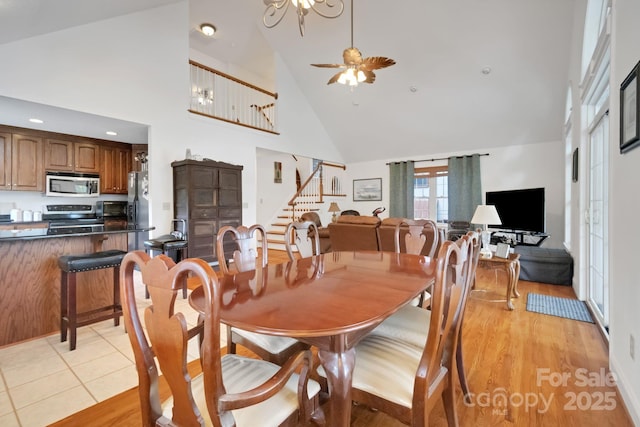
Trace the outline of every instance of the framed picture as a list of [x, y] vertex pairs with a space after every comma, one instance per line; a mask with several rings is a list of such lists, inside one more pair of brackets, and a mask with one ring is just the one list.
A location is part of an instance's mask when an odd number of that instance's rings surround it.
[[577, 146], [573, 152], [572, 161], [572, 181], [574, 182], [578, 182], [579, 164], [579, 149]]
[[363, 179], [353, 180], [353, 201], [382, 201], [382, 178], [373, 178], [371, 179]]
[[620, 90], [620, 152], [624, 153], [640, 145], [640, 120], [639, 116], [640, 106], [640, 98], [638, 98], [639, 87], [640, 89], [638, 74], [640, 61], [624, 80], [621, 85]]
[[280, 162], [274, 162], [274, 183], [282, 183], [282, 163]]

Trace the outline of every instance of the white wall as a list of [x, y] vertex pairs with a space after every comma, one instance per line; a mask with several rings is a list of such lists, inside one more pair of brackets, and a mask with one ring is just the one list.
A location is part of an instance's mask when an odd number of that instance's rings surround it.
[[[560, 141], [547, 143], [520, 145], [509, 147], [482, 149], [479, 153], [489, 153], [489, 156], [481, 156], [482, 192], [541, 187], [545, 187], [547, 232], [551, 236], [543, 243], [544, 247], [561, 247], [564, 236], [564, 189], [563, 185], [564, 171], [564, 144]], [[427, 153], [423, 156], [415, 156], [411, 159], [401, 158], [375, 162], [352, 163], [347, 165], [347, 172], [350, 179], [383, 178], [383, 200], [379, 202], [345, 202], [345, 206], [339, 205], [343, 209], [354, 208], [362, 214], [370, 214], [372, 210], [378, 206], [389, 207], [389, 169], [385, 163], [393, 161], [439, 158], [471, 153], [453, 152], [455, 153]], [[444, 165], [447, 161], [417, 163], [417, 167]], [[347, 200], [352, 200], [350, 187]], [[388, 217], [388, 211], [379, 216]]]
[[[280, 135], [274, 135], [187, 113], [189, 93], [188, 1], [171, 5], [2, 45], [0, 51], [3, 65], [0, 69], [0, 95], [141, 123], [149, 126], [151, 223], [157, 227], [155, 236], [169, 231], [173, 215], [172, 176], [171, 162], [184, 158], [186, 148], [190, 148], [193, 154], [243, 166], [243, 223], [256, 222], [256, 147], [261, 147], [339, 161], [341, 156], [295, 85], [294, 80], [279, 58], [275, 57], [278, 77]], [[219, 65], [215, 60], [199, 57], [197, 61]]]
[[[638, 214], [640, 210], [640, 193], [637, 186], [640, 181], [640, 147], [625, 154], [619, 153], [619, 92], [620, 84], [640, 58], [640, 27], [637, 22], [640, 17], [640, 3], [636, 0], [614, 0], [612, 46], [612, 69], [610, 111], [610, 171], [609, 194], [610, 276], [609, 280], [610, 292], [610, 342], [609, 347], [611, 368], [617, 375], [619, 388], [636, 425], [640, 425], [640, 311], [638, 307], [640, 300], [640, 269], [638, 269], [638, 247], [637, 243], [640, 239], [640, 228], [638, 224]], [[635, 338], [635, 361], [630, 356], [630, 335]]]

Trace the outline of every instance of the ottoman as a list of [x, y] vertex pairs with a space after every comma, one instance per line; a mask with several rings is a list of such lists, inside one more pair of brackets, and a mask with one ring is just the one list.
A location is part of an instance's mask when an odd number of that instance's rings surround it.
[[535, 246], [527, 246], [519, 245], [515, 247], [515, 252], [520, 254], [520, 262], [521, 268], [519, 278], [521, 280], [531, 281], [561, 285], [572, 285], [573, 271], [573, 257], [564, 249], [559, 249], [543, 248]]

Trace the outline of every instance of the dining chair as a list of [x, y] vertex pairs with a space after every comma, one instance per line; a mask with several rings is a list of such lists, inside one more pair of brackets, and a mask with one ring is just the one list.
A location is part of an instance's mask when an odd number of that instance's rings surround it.
[[[463, 361], [462, 335], [461, 331], [467, 302], [470, 291], [475, 279], [475, 273], [478, 261], [480, 245], [480, 238], [478, 232], [469, 232], [454, 243], [460, 248], [463, 266], [462, 271], [464, 282], [464, 291], [462, 299], [462, 303], [456, 324], [456, 328], [453, 333], [456, 342], [455, 351], [455, 361], [459, 379], [465, 400], [469, 399], [469, 388]], [[417, 348], [422, 348], [427, 340], [432, 312], [415, 306], [407, 305], [388, 318], [372, 331], [371, 335], [378, 335], [395, 340], [400, 340]], [[453, 376], [453, 370], [448, 374]]]
[[[281, 367], [266, 361], [222, 353], [220, 346], [220, 318], [221, 290], [216, 274], [204, 260], [192, 258], [176, 263], [164, 254], [151, 258], [143, 250], [127, 253], [123, 260], [120, 275], [124, 320], [135, 358], [139, 382], [138, 388], [143, 426], [259, 426], [295, 425], [299, 420], [323, 422], [324, 416], [318, 405], [319, 384], [308, 377], [312, 367], [312, 353], [307, 350], [299, 352]], [[182, 290], [182, 282], [188, 275], [198, 278], [203, 287], [206, 302], [205, 307], [200, 365], [187, 367], [187, 342], [190, 337], [184, 311], [176, 311], [176, 294]], [[134, 271], [139, 269], [143, 284], [148, 287], [152, 304], [144, 309], [144, 324], [136, 305]], [[159, 387], [160, 371], [167, 384], [169, 396]], [[196, 369], [201, 367], [201, 373], [193, 374]]]
[[[243, 226], [236, 227], [225, 226], [220, 229], [217, 235], [217, 253], [220, 269], [225, 274], [231, 274], [256, 270], [258, 259], [264, 269], [267, 264], [267, 257], [268, 249], [265, 229], [260, 224], [255, 224], [249, 227]], [[290, 337], [274, 336], [252, 332], [233, 327], [227, 327], [227, 351], [232, 354], [237, 353], [236, 345], [239, 344], [250, 350], [263, 359], [279, 365], [283, 364], [294, 354], [310, 346]], [[233, 263], [225, 258], [224, 245], [224, 239], [228, 233], [237, 247], [232, 254]], [[258, 244], [257, 233], [262, 234]]]
[[[441, 244], [439, 231], [437, 225], [434, 221], [425, 219], [419, 220], [404, 219], [395, 225], [394, 236], [394, 248], [396, 253], [405, 253], [417, 255], [425, 253], [431, 258], [434, 257], [436, 249]], [[428, 290], [432, 284], [429, 284], [426, 289], [412, 304], [422, 307], [428, 295]], [[428, 241], [430, 247], [426, 248], [427, 240], [427, 234], [434, 237]]]
[[294, 245], [301, 258], [305, 258], [320, 254], [320, 250], [319, 233], [316, 224], [310, 221], [301, 222], [295, 221], [287, 224], [285, 231], [285, 247], [290, 260], [292, 261], [296, 259], [293, 249]]
[[[415, 254], [426, 253], [426, 256], [433, 257], [440, 242], [440, 233], [438, 228], [436, 222], [427, 219], [421, 220], [416, 220], [404, 219], [403, 221], [396, 224], [394, 236], [395, 251], [398, 253], [402, 251], [403, 245], [406, 253]], [[429, 241], [430, 246], [423, 252], [424, 247], [427, 242], [426, 235], [428, 234], [433, 235], [433, 239]], [[408, 227], [408, 231], [404, 235], [404, 245], [401, 244], [401, 238], [402, 232]]]
[[[450, 375], [456, 367], [454, 355], [456, 342], [454, 335], [465, 291], [466, 279], [464, 272], [466, 253], [453, 242], [448, 241], [441, 245], [436, 262], [436, 279], [431, 296], [431, 312], [426, 339], [420, 347], [398, 337], [376, 334], [368, 334], [355, 348], [355, 365], [352, 381], [352, 397], [354, 401], [370, 406], [412, 426], [428, 426], [429, 413], [439, 400], [443, 400], [449, 426], [458, 426], [455, 404], [455, 388]], [[324, 377], [324, 372], [320, 366], [317, 372]], [[428, 311], [417, 307], [413, 308], [422, 312]]]

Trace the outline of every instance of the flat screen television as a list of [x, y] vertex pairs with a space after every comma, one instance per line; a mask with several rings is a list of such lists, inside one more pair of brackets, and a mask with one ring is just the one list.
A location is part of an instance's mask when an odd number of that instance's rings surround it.
[[486, 192], [486, 205], [494, 205], [503, 223], [499, 226], [495, 225], [491, 227], [506, 230], [538, 232], [545, 233], [545, 188], [532, 188], [530, 189], [524, 189], [504, 191]]

